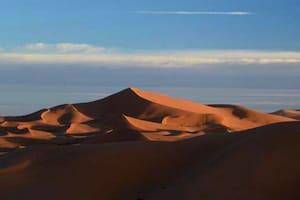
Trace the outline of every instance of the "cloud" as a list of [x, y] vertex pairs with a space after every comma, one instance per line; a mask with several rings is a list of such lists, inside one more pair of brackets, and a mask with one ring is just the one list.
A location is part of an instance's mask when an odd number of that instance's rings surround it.
[[0, 52], [0, 67], [6, 64], [73, 64], [90, 65], [102, 67], [104, 66], [133, 67], [146, 67], [175, 68], [193, 68], [210, 65], [230, 65], [234, 64], [243, 65], [248, 65], [293, 64], [300, 64], [300, 52], [259, 51], [227, 50], [204, 51], [198, 50], [188, 50], [168, 51], [164, 50], [150, 51], [141, 51], [137, 50], [128, 52], [128, 51], [105, 48], [87, 44], [60, 43], [56, 44], [37, 43], [35, 44], [30, 44], [11, 50], [4, 50]]
[[247, 15], [251, 15], [254, 14], [250, 12], [238, 11], [225, 12], [219, 11], [136, 11], [137, 14], [141, 14], [156, 15], [235, 15], [240, 16]]
[[34, 44], [30, 44], [23, 46], [25, 47], [18, 48], [19, 51], [24, 51], [35, 52], [39, 53], [41, 52], [45, 52], [52, 53], [50, 52], [57, 53], [97, 53], [101, 52], [105, 50], [105, 48], [87, 44], [82, 43], [78, 44], [74, 43], [60, 43], [54, 44], [40, 43], [36, 43]]

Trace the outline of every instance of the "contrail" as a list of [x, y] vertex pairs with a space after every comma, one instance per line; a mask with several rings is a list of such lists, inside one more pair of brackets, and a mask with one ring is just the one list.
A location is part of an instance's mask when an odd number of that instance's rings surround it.
[[158, 15], [240, 15], [238, 16], [247, 15], [251, 15], [254, 13], [248, 12], [238, 11], [226, 12], [222, 12], [212, 11], [214, 12], [208, 11], [136, 11], [137, 14], [141, 14]]

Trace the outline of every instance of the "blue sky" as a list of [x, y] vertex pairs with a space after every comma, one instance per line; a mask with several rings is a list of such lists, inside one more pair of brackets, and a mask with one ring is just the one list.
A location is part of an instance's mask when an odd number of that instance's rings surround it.
[[[224, 1], [216, 0], [192, 0], [186, 1], [180, 0], [118, 0], [88, 0], [75, 0], [71, 1], [63, 0], [24, 0], [20, 1], [12, 0], [1, 0], [0, 5], [0, 49], [12, 48], [28, 44], [32, 44], [40, 42], [47, 43], [84, 43], [108, 48], [131, 49], [153, 49], [157, 50], [168, 49], [198, 49], [203, 50], [236, 49], [300, 51], [300, 42], [299, 38], [300, 28], [298, 24], [300, 20], [300, 2], [296, 0], [228, 0]], [[137, 11], [182, 11], [193, 12], [197, 11], [204, 12], [231, 12], [236, 11], [253, 13], [250, 15], [189, 15], [145, 14], [137, 13]]]
[[0, 84], [40, 84], [119, 85], [125, 87], [143, 85], [184, 85], [196, 87], [203, 87], [207, 86], [216, 87], [242, 87], [300, 88], [300, 83], [300, 4], [299, 0], [191, 0], [187, 1], [171, 0], [109, 0], [105, 1], [97, 0], [24, 0], [20, 1], [12, 0], [1, 0], [0, 5]]
[[[172, 87], [197, 88], [219, 88], [225, 98], [231, 93], [225, 88], [258, 88], [287, 89], [300, 89], [300, 0], [104, 0], [0, 0], [0, 93], [6, 97], [0, 100], [0, 105], [11, 105], [9, 113], [20, 108], [15, 105], [24, 105], [24, 100], [37, 100], [40, 94], [44, 94], [54, 104], [63, 101], [55, 95], [49, 95], [47, 88], [68, 91], [68, 88], [75, 86], [88, 91], [90, 87], [96, 87], [95, 91], [100, 91], [105, 87], [125, 88], [130, 86], [167, 88]], [[288, 95], [287, 104], [295, 102], [296, 97]], [[242, 100], [238, 92], [234, 98], [238, 101]], [[282, 101], [278, 98], [269, 97], [273, 101]], [[209, 93], [202, 93], [209, 98]]]

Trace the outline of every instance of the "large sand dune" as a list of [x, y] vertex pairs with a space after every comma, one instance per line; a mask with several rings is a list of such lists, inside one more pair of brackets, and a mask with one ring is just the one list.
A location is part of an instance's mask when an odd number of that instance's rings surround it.
[[295, 199], [300, 198], [300, 193], [297, 187], [300, 183], [299, 141], [300, 137], [300, 122], [287, 116], [262, 113], [241, 106], [229, 105], [204, 105], [151, 92], [142, 91], [136, 88], [129, 88], [98, 101], [68, 105], [64, 105], [42, 110], [25, 116], [7, 117], [0, 117], [0, 199]]

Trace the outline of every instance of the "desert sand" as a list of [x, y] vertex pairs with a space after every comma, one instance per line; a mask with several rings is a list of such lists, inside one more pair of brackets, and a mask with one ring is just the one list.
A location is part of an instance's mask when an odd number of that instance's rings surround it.
[[271, 113], [272, 114], [283, 116], [291, 118], [298, 120], [300, 120], [300, 110], [290, 110], [284, 109], [286, 110], [279, 110], [275, 112]]
[[300, 112], [296, 110], [280, 111], [270, 114], [260, 112], [236, 105], [205, 105], [135, 88], [128, 88], [106, 98], [86, 103], [63, 105], [41, 110], [25, 116], [16, 116], [0, 117], [0, 200], [17, 199], [126, 199], [179, 199], [203, 199], [207, 200], [228, 199], [255, 199], [300, 199], [299, 187], [300, 183], [300, 124], [299, 120]]

